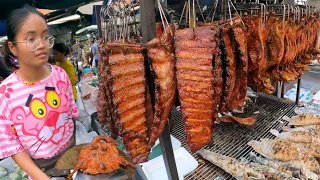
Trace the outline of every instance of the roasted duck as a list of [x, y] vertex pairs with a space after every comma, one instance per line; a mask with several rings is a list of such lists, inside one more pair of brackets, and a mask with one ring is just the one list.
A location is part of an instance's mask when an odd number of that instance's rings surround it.
[[176, 85], [175, 73], [174, 42], [174, 34], [175, 30], [173, 25], [168, 26], [164, 29], [161, 23], [157, 23], [157, 37], [148, 43], [147, 42], [148, 55], [151, 60], [151, 68], [153, 71], [155, 83], [155, 108], [154, 118], [150, 132], [149, 148], [152, 148], [155, 142], [161, 134], [164, 128], [173, 104], [176, 98]]
[[122, 138], [126, 150], [135, 163], [140, 163], [148, 161], [149, 150], [148, 145], [149, 140], [146, 116], [146, 107], [147, 103], [146, 98], [146, 81], [145, 72], [144, 57], [142, 53], [143, 49], [142, 45], [130, 43], [127, 44], [123, 43], [108, 43], [107, 45], [109, 57], [107, 66], [108, 70], [108, 79], [109, 87], [112, 99], [113, 114], [112, 115], [115, 126], [119, 128], [119, 134]]
[[267, 159], [262, 157], [258, 157], [255, 153], [251, 152], [249, 155], [250, 160], [254, 161], [253, 162], [261, 164], [277, 170], [287, 174], [295, 178], [297, 178], [303, 180], [318, 180], [319, 176], [308, 169], [305, 168], [300, 166], [293, 165], [289, 163], [280, 161]]
[[179, 98], [181, 105], [181, 109], [183, 116], [185, 133], [186, 131], [187, 143], [192, 151], [196, 151], [212, 141], [213, 125], [215, 115], [214, 114], [216, 107], [213, 94], [214, 94], [213, 81], [214, 78], [212, 65], [213, 59], [216, 54], [218, 48], [217, 37], [218, 29], [205, 27], [198, 27], [193, 29], [193, 28], [178, 30], [176, 32], [176, 40], [175, 42], [176, 50], [175, 54], [177, 59], [176, 66], [177, 71], [176, 74], [178, 84]]
[[237, 179], [267, 179], [284, 180], [282, 179], [291, 180], [295, 180], [298, 178], [295, 178], [289, 175], [272, 168], [262, 165], [256, 163], [252, 163], [244, 161], [239, 161], [233, 158], [219, 154], [206, 150], [201, 150], [198, 154], [215, 165], [219, 167], [236, 178]]
[[78, 157], [78, 161], [74, 170], [70, 175], [68, 175], [67, 179], [72, 179], [73, 174], [80, 170], [84, 173], [94, 175], [103, 173], [107, 174], [113, 172], [117, 170], [122, 166], [130, 166], [134, 168], [136, 167], [129, 162], [123, 157], [119, 153], [117, 148], [118, 142], [109, 137], [97, 136], [90, 144], [83, 147], [80, 151]]

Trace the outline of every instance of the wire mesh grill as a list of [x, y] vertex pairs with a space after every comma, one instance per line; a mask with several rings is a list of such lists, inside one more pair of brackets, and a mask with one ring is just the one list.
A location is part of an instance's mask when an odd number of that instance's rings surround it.
[[[252, 151], [251, 147], [246, 144], [251, 140], [258, 140], [261, 138], [275, 138], [270, 132], [270, 129], [275, 129], [279, 130], [288, 123], [281, 118], [284, 116], [292, 117], [295, 113], [294, 112], [295, 105], [286, 101], [275, 98], [277, 97], [260, 94], [256, 102], [250, 105], [246, 110], [244, 116], [247, 114], [253, 114], [254, 111], [258, 110], [259, 112], [255, 126], [251, 127], [240, 125], [235, 123], [231, 124], [216, 124], [213, 136], [213, 144], [205, 146], [204, 148], [214, 152], [218, 153], [239, 159], [242, 157], [247, 158], [248, 154]], [[232, 176], [216, 166], [201, 158], [196, 154], [192, 154], [196, 158], [199, 163], [198, 169], [186, 176], [185, 179], [190, 180], [211, 180], [220, 177], [227, 179], [232, 179]], [[177, 110], [173, 110], [172, 114], [173, 120], [173, 127], [171, 131], [171, 134], [181, 141], [183, 147], [187, 149], [191, 153], [191, 152], [186, 143], [181, 111]]]

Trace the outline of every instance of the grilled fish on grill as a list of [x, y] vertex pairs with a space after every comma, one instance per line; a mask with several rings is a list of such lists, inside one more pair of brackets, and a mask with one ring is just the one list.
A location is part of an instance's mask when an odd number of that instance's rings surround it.
[[309, 154], [311, 156], [318, 158], [320, 158], [320, 144], [318, 143], [300, 143], [299, 146], [300, 149], [305, 153]]
[[300, 126], [292, 128], [289, 126], [285, 126], [281, 129], [286, 132], [301, 131], [311, 131], [320, 132], [320, 125], [310, 125], [306, 126]]
[[320, 173], [320, 167], [319, 163], [316, 158], [311, 156], [307, 153], [306, 153], [304, 154], [303, 154], [300, 160], [287, 161], [289, 162], [287, 163], [301, 167], [303, 167], [310, 170], [315, 173], [318, 174]]
[[224, 170], [228, 173], [232, 175], [237, 179], [264, 179], [285, 180], [283, 179], [290, 180], [297, 180], [297, 178], [295, 178], [289, 175], [277, 170], [260, 164], [247, 162], [248, 161], [239, 161], [233, 158], [219, 154], [206, 150], [201, 150], [198, 154], [207, 160]]
[[184, 128], [187, 135], [187, 143], [192, 151], [196, 151], [212, 141], [214, 111], [215, 107], [213, 99], [214, 90], [213, 85], [213, 72], [212, 63], [217, 47], [215, 36], [217, 29], [205, 27], [199, 27], [195, 28], [191, 28], [179, 30], [176, 31], [176, 40], [175, 42], [176, 50], [175, 54], [177, 59], [176, 66], [176, 72], [179, 94], [179, 100], [180, 100], [184, 123]]
[[149, 153], [148, 142], [148, 138], [146, 118], [146, 85], [145, 74], [144, 57], [142, 53], [143, 48], [141, 44], [108, 43], [109, 61], [108, 60], [109, 73], [109, 86], [113, 101], [114, 109], [114, 114], [116, 118], [115, 124], [119, 124], [119, 133], [123, 140], [126, 150], [135, 163], [141, 163], [147, 161]]
[[233, 158], [215, 153], [204, 149], [204, 150], [199, 151], [198, 154], [205, 159], [209, 161], [213, 164], [219, 167], [236, 178], [239, 179], [266, 179], [262, 171], [257, 169], [249, 163], [239, 161]]
[[263, 156], [268, 158], [287, 162], [288, 163], [299, 166], [304, 167], [318, 174], [320, 171], [320, 166], [317, 160], [313, 157], [306, 153], [301, 149], [300, 148], [298, 144], [286, 140], [278, 139], [261, 139], [261, 141], [257, 141], [253, 140], [248, 143], [256, 152]]
[[147, 43], [148, 55], [151, 59], [151, 68], [154, 72], [155, 86], [155, 111], [153, 123], [150, 132], [151, 132], [150, 136], [149, 147], [151, 149], [157, 139], [161, 134], [164, 128], [173, 104], [176, 97], [176, 86], [175, 71], [174, 67], [175, 63], [174, 54], [174, 43], [173, 39], [174, 31], [174, 25], [168, 26], [165, 30], [160, 22], [157, 26], [157, 37], [153, 40]]
[[319, 176], [308, 169], [305, 168], [300, 166], [290, 164], [290, 163], [274, 160], [267, 159], [262, 157], [258, 157], [255, 153], [251, 152], [250, 151], [249, 157], [253, 162], [261, 164], [272, 168], [287, 174], [295, 178], [297, 178], [303, 180], [318, 180]]
[[284, 132], [281, 133], [274, 129], [273, 129], [269, 131], [278, 138], [288, 140], [297, 143], [320, 143], [320, 138], [319, 134], [315, 131], [309, 130], [304, 129], [300, 131], [296, 131]]
[[283, 161], [298, 160], [301, 158], [302, 154], [301, 150], [299, 149], [298, 145], [292, 142], [280, 139], [262, 139], [259, 141], [253, 140], [248, 143], [248, 145], [252, 147], [255, 151], [265, 157], [272, 159], [280, 160]]
[[320, 125], [320, 115], [318, 115], [307, 113], [303, 113], [305, 114], [300, 114], [291, 118], [288, 125], [296, 125], [300, 126], [313, 125]]

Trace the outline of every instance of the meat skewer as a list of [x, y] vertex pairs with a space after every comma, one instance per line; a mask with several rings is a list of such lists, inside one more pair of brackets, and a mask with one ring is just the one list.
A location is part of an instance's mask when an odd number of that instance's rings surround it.
[[172, 24], [164, 29], [161, 23], [157, 23], [157, 37], [153, 40], [147, 43], [148, 55], [151, 59], [151, 68], [154, 73], [155, 85], [155, 110], [154, 119], [152, 124], [149, 145], [148, 145], [151, 149], [155, 142], [161, 134], [164, 128], [170, 113], [171, 109], [176, 97], [176, 86], [175, 71], [174, 67], [175, 63], [174, 52], [174, 44], [173, 37], [175, 28]]

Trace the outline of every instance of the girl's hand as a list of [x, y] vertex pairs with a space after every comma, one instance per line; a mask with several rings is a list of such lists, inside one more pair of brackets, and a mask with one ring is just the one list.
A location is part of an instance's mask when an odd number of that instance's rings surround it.
[[32, 160], [28, 154], [24, 151], [22, 151], [12, 156], [13, 160], [15, 161], [17, 165], [19, 165], [21, 169], [25, 171], [28, 175], [29, 176], [33, 178], [31, 179], [38, 180], [50, 180], [50, 179], [44, 172], [40, 170], [40, 168], [36, 166], [36, 165]]

